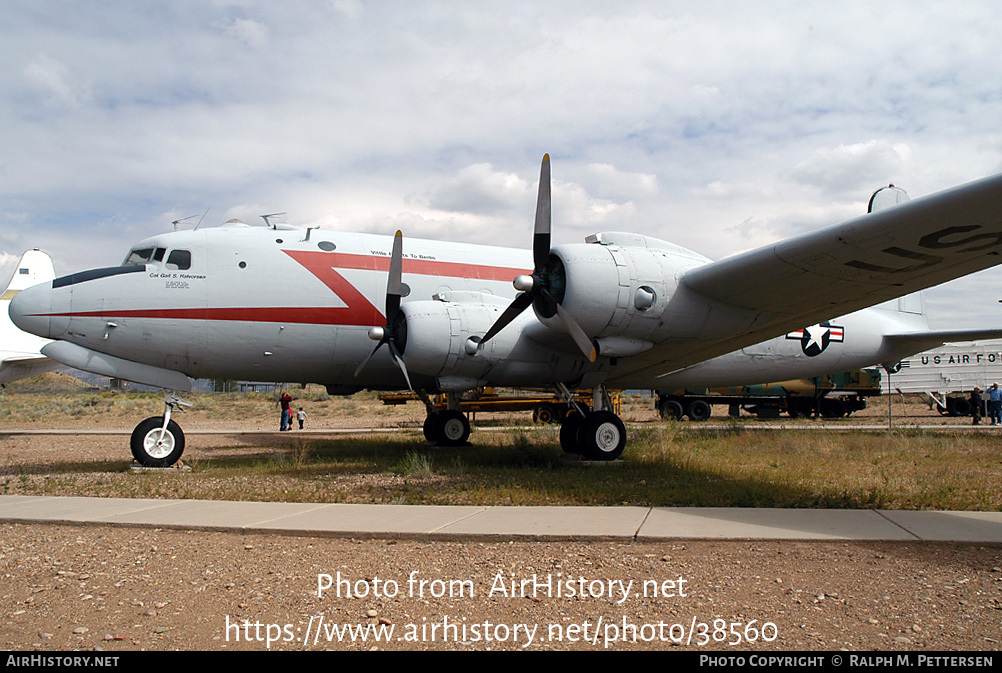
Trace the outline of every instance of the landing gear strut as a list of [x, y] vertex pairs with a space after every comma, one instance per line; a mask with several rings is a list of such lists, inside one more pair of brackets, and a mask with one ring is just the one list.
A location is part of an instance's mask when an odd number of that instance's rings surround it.
[[178, 461], [184, 450], [185, 438], [180, 426], [170, 418], [172, 410], [176, 409], [183, 412], [185, 408], [193, 405], [170, 392], [164, 402], [165, 406], [163, 415], [148, 418], [138, 424], [132, 433], [130, 444], [133, 456], [140, 465], [147, 467], [169, 467]]
[[626, 437], [625, 426], [620, 418], [611, 411], [612, 404], [605, 386], [597, 387], [593, 393], [593, 409], [589, 410], [576, 404], [573, 394], [561, 383], [557, 388], [562, 397], [574, 408], [564, 421], [560, 433], [560, 444], [566, 453], [579, 454], [590, 460], [609, 461], [617, 459], [625, 449]]

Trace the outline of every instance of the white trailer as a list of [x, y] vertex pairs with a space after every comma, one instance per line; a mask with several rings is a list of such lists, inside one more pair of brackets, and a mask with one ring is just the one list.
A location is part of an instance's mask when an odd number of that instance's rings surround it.
[[934, 405], [944, 415], [969, 415], [971, 410], [968, 396], [974, 387], [979, 387], [987, 399], [986, 389], [997, 381], [1002, 386], [1002, 340], [985, 340], [951, 344], [917, 354], [902, 361], [887, 379], [889, 388], [888, 392], [917, 393], [928, 396], [930, 406]]

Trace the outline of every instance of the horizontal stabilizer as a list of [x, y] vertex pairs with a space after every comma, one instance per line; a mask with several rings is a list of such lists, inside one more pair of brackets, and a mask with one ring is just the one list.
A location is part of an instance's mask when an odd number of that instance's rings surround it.
[[959, 343], [992, 339], [1002, 339], [1002, 328], [987, 328], [983, 329], [962, 329], [885, 335], [884, 340], [895, 347], [908, 350], [912, 354], [935, 348], [947, 343]]

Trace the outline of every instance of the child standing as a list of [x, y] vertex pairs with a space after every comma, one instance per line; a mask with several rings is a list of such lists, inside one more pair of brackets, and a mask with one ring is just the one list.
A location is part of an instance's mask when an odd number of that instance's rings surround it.
[[301, 406], [296, 414], [297, 421], [298, 419], [299, 429], [303, 429], [305, 419], [307, 418], [307, 414]]

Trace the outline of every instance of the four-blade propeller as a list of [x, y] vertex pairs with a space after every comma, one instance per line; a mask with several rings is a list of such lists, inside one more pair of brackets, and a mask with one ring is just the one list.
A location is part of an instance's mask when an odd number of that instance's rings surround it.
[[[520, 292], [478, 343], [480, 347], [500, 332], [528, 307], [532, 306], [538, 315], [548, 319], [556, 316], [561, 326], [573, 339], [578, 347], [589, 361], [594, 362], [597, 357], [596, 347], [584, 331], [561, 305], [565, 280], [562, 262], [550, 254], [551, 232], [551, 206], [550, 159], [547, 153], [542, 159], [533, 237], [533, 274], [516, 276], [512, 284]], [[397, 344], [404, 321], [400, 309], [402, 293], [402, 233], [397, 231], [394, 238], [386, 294], [386, 326], [369, 329], [369, 337], [378, 342], [375, 348], [359, 365], [355, 372], [356, 377], [385, 343], [388, 347], [394, 362], [403, 374], [409, 389], [413, 391], [408, 372]]]
[[533, 238], [533, 258], [534, 268], [531, 276], [519, 275], [513, 281], [514, 288], [521, 291], [479, 342], [481, 346], [497, 334], [527, 308], [532, 305], [538, 314], [548, 319], [556, 315], [563, 328], [568, 332], [584, 355], [592, 362], [596, 360], [597, 352], [593, 342], [561, 305], [564, 279], [562, 264], [550, 254], [551, 207], [550, 160], [547, 153], [542, 159]]

